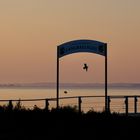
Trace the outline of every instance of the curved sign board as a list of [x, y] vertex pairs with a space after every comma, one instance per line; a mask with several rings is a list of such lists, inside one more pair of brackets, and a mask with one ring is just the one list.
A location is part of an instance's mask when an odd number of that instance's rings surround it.
[[104, 56], [106, 56], [106, 50], [107, 44], [102, 42], [91, 40], [74, 40], [76, 41], [71, 41], [58, 46], [58, 57], [60, 58], [66, 55], [73, 54], [71, 53], [86, 52], [94, 53]]

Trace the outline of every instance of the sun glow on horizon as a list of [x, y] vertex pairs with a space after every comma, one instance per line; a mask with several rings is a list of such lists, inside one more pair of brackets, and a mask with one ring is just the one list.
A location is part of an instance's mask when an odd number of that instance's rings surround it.
[[[140, 83], [139, 73], [140, 69], [139, 57], [140, 47], [140, 42], [139, 38], [140, 34], [140, 0], [120, 0], [116, 1], [112, 0], [105, 1], [99, 0], [70, 0], [72, 1], [62, 0], [57, 1], [51, 0], [26, 0], [22, 1], [16, 0], [1, 0], [0, 5], [0, 16], [1, 20], [0, 31], [0, 63], [1, 67], [0, 72], [0, 83], [44, 82], [56, 82], [56, 47], [61, 44], [68, 41], [80, 39], [87, 39], [96, 40], [108, 43], [108, 77], [110, 83]], [[80, 82], [78, 81], [93, 83], [104, 82], [104, 58], [85, 53], [78, 54], [69, 56], [61, 60], [61, 67], [60, 72], [61, 78], [61, 82]], [[84, 73], [81, 69], [84, 62], [89, 63], [89, 73]]]

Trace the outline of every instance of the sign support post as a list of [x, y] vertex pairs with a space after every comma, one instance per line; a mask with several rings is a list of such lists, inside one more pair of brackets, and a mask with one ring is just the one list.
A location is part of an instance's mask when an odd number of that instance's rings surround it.
[[108, 90], [108, 77], [107, 72], [108, 74], [107, 67], [107, 43], [105, 46], [105, 112], [108, 112], [108, 92], [107, 94]]
[[57, 85], [56, 90], [57, 94], [56, 101], [56, 107], [58, 110], [59, 106], [59, 58], [60, 58], [67, 55], [74, 53], [82, 52], [86, 52], [95, 53], [101, 55], [105, 57], [105, 112], [108, 112], [108, 94], [107, 96], [108, 88], [108, 81], [107, 72], [108, 74], [107, 67], [107, 43], [99, 42], [100, 41], [88, 40], [77, 40], [73, 41], [67, 42], [58, 46], [57, 47], [57, 74], [56, 87]]
[[57, 82], [56, 80], [57, 84], [57, 96], [56, 107], [58, 110], [59, 106], [59, 50], [57, 46]]

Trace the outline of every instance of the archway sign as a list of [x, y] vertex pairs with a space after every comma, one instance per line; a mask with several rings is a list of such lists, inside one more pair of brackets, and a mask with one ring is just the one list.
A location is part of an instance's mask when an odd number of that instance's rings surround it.
[[105, 111], [108, 111], [108, 107], [107, 90], [108, 85], [107, 82], [107, 43], [99, 42], [101, 41], [89, 40], [76, 40], [68, 42], [67, 42], [58, 46], [57, 49], [57, 93], [56, 97], [57, 95], [57, 100], [56, 107], [59, 108], [59, 59], [67, 55], [75, 53], [83, 52], [94, 53], [105, 57]]

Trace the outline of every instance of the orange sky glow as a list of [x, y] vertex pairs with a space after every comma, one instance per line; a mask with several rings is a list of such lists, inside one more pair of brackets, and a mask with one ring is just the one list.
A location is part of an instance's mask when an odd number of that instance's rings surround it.
[[[80, 39], [90, 39], [108, 43], [108, 78], [110, 83], [135, 83], [140, 82], [140, 78], [139, 74], [140, 70], [140, 1], [138, 0], [64, 0], [11, 0], [0, 0], [0, 17], [1, 21], [0, 28], [0, 83], [9, 83], [52, 82], [56, 82], [56, 46], [68, 41]], [[100, 83], [104, 82], [104, 57], [88, 53], [79, 53], [71, 55], [65, 57], [60, 60], [60, 82], [65, 82]], [[82, 69], [84, 63], [88, 63], [90, 71], [86, 72]]]

